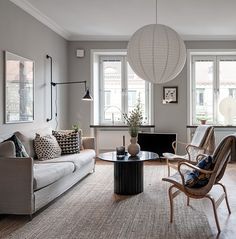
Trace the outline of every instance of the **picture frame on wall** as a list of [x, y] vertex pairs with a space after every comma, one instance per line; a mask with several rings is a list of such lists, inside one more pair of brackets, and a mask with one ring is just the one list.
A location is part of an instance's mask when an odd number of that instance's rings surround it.
[[172, 86], [170, 87], [163, 87], [163, 104], [174, 103], [178, 103], [178, 87], [176, 86]]
[[15, 54], [7, 51], [5, 51], [5, 124], [12, 123], [16, 123], [33, 122], [34, 118], [34, 61]]

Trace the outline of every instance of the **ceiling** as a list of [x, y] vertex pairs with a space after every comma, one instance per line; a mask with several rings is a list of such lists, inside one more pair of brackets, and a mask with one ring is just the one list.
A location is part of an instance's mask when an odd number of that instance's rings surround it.
[[[10, 0], [68, 40], [128, 40], [133, 33], [139, 28], [145, 25], [155, 23], [155, 0]], [[236, 0], [157, 0], [157, 22], [172, 27], [181, 35], [184, 40], [231, 40], [236, 39]]]

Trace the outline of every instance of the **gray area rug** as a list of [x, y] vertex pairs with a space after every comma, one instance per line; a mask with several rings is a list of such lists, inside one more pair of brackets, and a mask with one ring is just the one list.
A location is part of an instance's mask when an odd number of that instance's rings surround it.
[[194, 206], [186, 207], [186, 197], [181, 195], [175, 198], [174, 211], [174, 221], [171, 225], [169, 222], [169, 203], [167, 191], [169, 184], [161, 181], [162, 177], [166, 176], [167, 172], [165, 166], [161, 165], [145, 166], [144, 170], [145, 174], [145, 185], [143, 193], [133, 196], [118, 196], [113, 193], [113, 165], [97, 165], [95, 173], [90, 175], [47, 208], [34, 217], [32, 221], [23, 223], [13, 233], [3, 238], [11, 238], [52, 239], [56, 238], [85, 239], [107, 239], [111, 238], [128, 239], [142, 239], [161, 238], [172, 239], [197, 238], [201, 239], [210, 238], [212, 235], [208, 221], [203, 212], [203, 207], [200, 200], [193, 200], [189, 202]]

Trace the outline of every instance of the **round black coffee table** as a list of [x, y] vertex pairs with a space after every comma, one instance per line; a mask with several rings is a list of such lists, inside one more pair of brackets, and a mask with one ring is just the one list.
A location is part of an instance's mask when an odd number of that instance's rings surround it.
[[98, 155], [98, 158], [105, 161], [113, 162], [114, 164], [114, 191], [116, 194], [127, 195], [132, 195], [137, 194], [143, 192], [143, 162], [145, 161], [158, 159], [159, 158], [158, 154], [151, 152], [145, 151], [141, 151], [137, 156], [133, 157], [132, 157], [128, 154], [124, 156], [117, 156], [116, 152], [114, 151], [115, 152], [111, 152], [103, 153]]

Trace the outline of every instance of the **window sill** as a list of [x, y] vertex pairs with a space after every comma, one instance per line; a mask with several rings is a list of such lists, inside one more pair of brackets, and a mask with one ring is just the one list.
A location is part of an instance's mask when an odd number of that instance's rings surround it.
[[[236, 128], [236, 125], [211, 125], [215, 128]], [[187, 125], [186, 128], [195, 128], [199, 126], [200, 125]]]
[[[130, 126], [124, 125], [90, 125], [90, 128], [127, 128]], [[140, 128], [153, 128], [156, 126], [154, 125], [144, 125], [140, 126]]]

